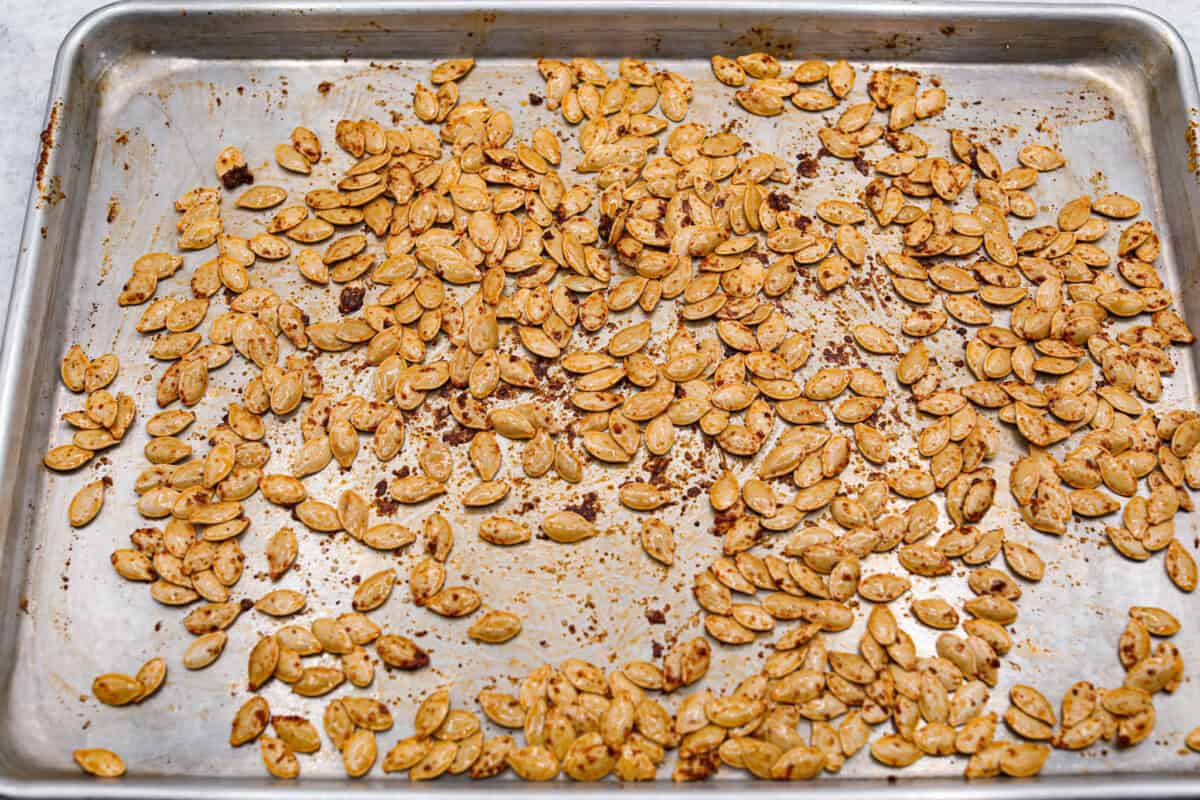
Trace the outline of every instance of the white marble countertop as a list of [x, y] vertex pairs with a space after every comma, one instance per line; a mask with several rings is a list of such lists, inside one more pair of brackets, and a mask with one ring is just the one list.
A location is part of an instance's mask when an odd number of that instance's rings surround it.
[[[73, 25], [87, 13], [107, 3], [94, 0], [0, 0], [0, 73], [4, 78], [0, 83], [0, 208], [8, 209], [0, 218], [0, 319], [6, 310], [26, 206], [30, 195], [31, 184], [47, 102], [52, 66], [59, 44]], [[1162, 16], [1180, 32], [1196, 59], [1200, 46], [1200, 0], [1130, 0], [1126, 4], [1140, 7]]]

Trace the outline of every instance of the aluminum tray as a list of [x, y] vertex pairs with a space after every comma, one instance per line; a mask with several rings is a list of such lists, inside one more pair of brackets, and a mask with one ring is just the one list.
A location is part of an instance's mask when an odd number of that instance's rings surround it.
[[[315, 128], [332, 147], [332, 123], [343, 116], [410, 119], [411, 88], [435, 59], [470, 54], [482, 62], [462, 86], [464, 98], [484, 97], [513, 111], [519, 135], [558, 116], [523, 102], [543, 85], [531, 61], [539, 56], [643, 57], [692, 77], [698, 85], [690, 118], [715, 126], [735, 117], [746, 138], [789, 159], [814, 149], [816, 118], [794, 112], [778, 120], [749, 119], [710, 76], [708, 56], [767, 47], [782, 57], [848, 58], [860, 71], [893, 64], [939, 77], [954, 100], [937, 126], [975, 127], [1009, 164], [1027, 140], [1059, 143], [1072, 164], [1040, 181], [1036, 197], [1047, 206], [1106, 187], [1138, 197], [1165, 238], [1161, 269], [1194, 323], [1200, 316], [1200, 287], [1191, 269], [1200, 238], [1192, 120], [1199, 106], [1189, 54], [1173, 30], [1158, 18], [1124, 7], [884, 3], [535, 1], [521, 0], [495, 10], [480, 2], [264, 3], [124, 3], [91, 14], [66, 38], [55, 68], [43, 164], [32, 192], [4, 340], [0, 440], [3, 591], [0, 595], [0, 793], [24, 796], [253, 796], [416, 790], [383, 776], [349, 784], [330, 746], [303, 762], [304, 779], [288, 787], [264, 778], [256, 747], [231, 750], [225, 742], [232, 710], [243, 700], [244, 653], [267, 621], [249, 614], [234, 627], [226, 655], [203, 673], [187, 673], [178, 663], [186, 638], [177, 611], [156, 605], [142, 586], [118, 580], [107, 557], [138, 524], [131, 487], [145, 431], [139, 423], [121, 448], [77, 475], [49, 475], [38, 463], [48, 445], [69, 440], [58, 415], [78, 404], [57, 381], [57, 362], [70, 341], [122, 355], [119, 389], [136, 393], [144, 420], [154, 405], [147, 343], [113, 301], [134, 257], [172, 244], [170, 200], [192, 185], [213, 183], [212, 158], [221, 145], [237, 143], [272, 182], [297, 187], [266, 161], [297, 123]], [[592, 465], [588, 489], [598, 490], [607, 535], [571, 548], [536, 541], [512, 559], [477, 542], [470, 521], [444, 502], [460, 531], [449, 569], [480, 588], [489, 604], [523, 611], [524, 634], [503, 648], [465, 646], [464, 626], [426, 618], [397, 594], [376, 617], [399, 633], [424, 631], [435, 665], [421, 674], [380, 673], [371, 692], [393, 704], [398, 728], [380, 739], [381, 754], [409, 729], [414, 700], [437, 680], [451, 685], [457, 706], [470, 706], [479, 687], [576, 654], [605, 664], [650, 656], [653, 643], [699, 630], [689, 580], [717, 549], [703, 496], [671, 508], [681, 540], [679, 561], [669, 574], [651, 565], [636, 546], [635, 522], [616, 507], [611, 473]], [[1131, 565], [1104, 547], [1096, 528], [1077, 528], [1061, 540], [1035, 534], [998, 507], [986, 521], [1035, 546], [1049, 562], [1048, 578], [1026, 589], [1012, 652], [990, 706], [1002, 712], [1007, 686], [1017, 680], [1034, 683], [1055, 701], [1078, 678], [1113, 686], [1121, 679], [1115, 643], [1130, 603], [1161, 604], [1186, 621], [1177, 641], [1192, 665], [1200, 658], [1194, 601], [1169, 586], [1158, 561]], [[1200, 686], [1189, 678], [1173, 696], [1162, 698], [1154, 738], [1131, 751], [1055, 752], [1037, 781], [961, 782], [962, 759], [925, 759], [892, 779], [864, 753], [849, 761], [839, 776], [792, 788], [749, 783], [724, 769], [719, 791], [800, 791], [809, 795], [855, 797], [876, 789], [894, 796], [1146, 797], [1200, 795], [1200, 759], [1180, 754], [1183, 734], [1199, 723]], [[309, 589], [313, 613], [339, 612], [349, 600], [345, 577], [393, 562], [404, 571], [414, 554], [391, 558], [309, 534], [302, 536], [301, 568], [285, 584]], [[132, 669], [152, 655], [166, 655], [171, 670], [163, 691], [137, 708], [111, 709], [85, 697], [95, 673]], [[65, 502], [93, 471], [116, 481], [101, 518], [80, 532], [65, 525]], [[240, 595], [257, 596], [264, 535], [283, 522], [281, 511], [253, 502]], [[69, 761], [72, 748], [110, 746], [124, 755], [131, 773], [119, 782], [87, 779]], [[666, 476], [681, 489], [706, 486], [719, 460], [691, 440], [681, 444]], [[707, 685], [726, 691], [767, 643], [742, 649], [718, 648]], [[862, 291], [846, 290], [832, 306], [896, 327], [895, 313]], [[823, 159], [813, 193], [850, 195], [861, 181], [846, 166]], [[1182, 357], [1164, 405], [1195, 406], [1195, 350]], [[294, 283], [290, 268], [258, 266], [255, 275], [321, 313], [330, 309]], [[424, 790], [444, 795], [503, 791], [530, 795], [540, 787], [454, 779]], [[565, 502], [580, 491], [542, 483], [520, 489], [504, 508]], [[798, 294], [787, 311], [832, 336], [836, 317]], [[275, 711], [321, 712], [275, 683], [265, 693]], [[364, 469], [310, 488], [327, 497], [344, 482], [369, 490], [377, 471]], [[658, 784], [627, 788], [638, 795], [715, 789], [671, 786], [665, 768]], [[193, 255], [167, 290], [180, 292], [200, 257]], [[249, 218], [229, 211], [232, 231], [251, 232]], [[937, 337], [947, 352], [962, 345], [949, 329]], [[286, 458], [290, 427], [272, 442]], [[648, 622], [648, 608], [665, 611], [665, 626]], [[1194, 522], [1183, 520], [1180, 539], [1193, 543]], [[917, 630], [920, 651], [931, 652], [932, 636]], [[573, 792], [612, 792], [612, 783]]]

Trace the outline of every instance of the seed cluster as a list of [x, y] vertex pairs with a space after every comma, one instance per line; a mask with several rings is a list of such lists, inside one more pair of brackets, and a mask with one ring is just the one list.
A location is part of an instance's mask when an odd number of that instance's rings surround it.
[[[546, 88], [525, 113], [558, 112], [577, 132], [579, 184], [563, 178], [563, 142], [546, 126], [517, 143], [509, 111], [459, 96], [472, 59], [441, 62], [412, 94], [417, 125], [389, 129], [370, 119], [337, 122], [333, 140], [353, 161], [333, 186], [315, 186], [292, 206], [286, 189], [258, 182], [236, 146], [218, 154], [215, 174], [240, 209], [272, 214], [250, 239], [225, 232], [222, 188], [196, 187], [175, 202], [179, 251], [217, 250], [191, 273], [189, 298], [158, 293], [184, 265], [183, 256], [156, 251], [137, 259], [117, 303], [144, 307], [136, 325], [161, 363], [136, 509], [150, 522], [111, 554], [114, 571], [168, 606], [189, 606], [184, 667], [199, 671], [218, 659], [243, 612], [284, 621], [322, 599], [278, 587], [255, 599], [234, 597], [246, 560], [238, 540], [251, 529], [243, 502], [257, 493], [313, 534], [343, 533], [375, 551], [402, 551], [421, 538], [425, 553], [406, 576], [411, 603], [443, 618], [472, 617], [468, 637], [495, 646], [521, 635], [522, 619], [446, 573], [456, 531], [441, 513], [428, 513], [420, 531], [378, 518], [370, 501], [353, 488], [326, 500], [311, 496], [304, 478], [371, 458], [385, 464], [411, 446], [420, 468], [397, 470], [376, 495], [415, 507], [445, 495], [469, 509], [502, 505], [518, 477], [579, 484], [608, 466], [669, 457], [678, 437], [691, 434], [718, 450], [726, 467], [707, 487], [721, 549], [708, 564], [676, 565], [676, 530], [657, 510], [679, 499], [656, 475], [619, 483], [619, 503], [644, 515], [639, 543], [665, 569], [689, 569], [705, 635], [678, 638], [656, 662], [632, 660], [609, 672], [577, 658], [524, 675], [517, 695], [486, 689], [476, 699], [488, 722], [523, 734], [490, 736], [477, 713], [453, 707], [446, 687], [430, 692], [381, 767], [423, 781], [447, 773], [486, 779], [510, 768], [523, 779], [654, 780], [674, 749], [674, 780], [703, 780], [725, 765], [764, 779], [793, 780], [836, 771], [860, 749], [891, 768], [929, 756], [967, 755], [966, 777], [1037, 774], [1054, 748], [1078, 750], [1102, 740], [1133, 747], [1154, 730], [1154, 696], [1183, 680], [1177, 620], [1162, 608], [1135, 606], [1117, 648], [1127, 679], [1111, 690], [1080, 681], [1055, 706], [1033, 686], [1014, 685], [1002, 717], [986, 710], [1024, 593], [1047, 572], [1028, 531], [984, 526], [1002, 488], [994, 468], [1004, 424], [1028, 446], [1010, 470], [1007, 492], [1030, 530], [1061, 536], [1076, 518], [1113, 518], [1106, 535], [1120, 555], [1139, 562], [1162, 550], [1167, 577], [1184, 593], [1197, 588], [1197, 563], [1173, 527], [1200, 482], [1200, 414], [1155, 408], [1174, 365], [1168, 350], [1195, 341], [1154, 267], [1161, 245], [1149, 220], [1127, 222], [1112, 245], [1109, 226], [1139, 217], [1141, 205], [1120, 193], [1075, 198], [1054, 211], [1055, 223], [1010, 230], [1038, 214], [1038, 178], [1067, 164], [1058, 149], [1032, 143], [1007, 170], [985, 143], [952, 129], [939, 144], [919, 137], [947, 107], [947, 91], [896, 69], [872, 72], [862, 102], [852, 102], [857, 72], [847, 61], [799, 63], [790, 74], [771, 54], [711, 58], [716, 80], [736, 89], [733, 108], [763, 116], [844, 109], [817, 137], [824, 153], [854, 162], [868, 179], [855, 199], [794, 197], [792, 165], [733, 132], [686, 121], [694, 83], [636, 59], [621, 59], [616, 79], [592, 59], [537, 61]], [[373, 685], [376, 664], [420, 672], [432, 659], [413, 639], [371, 620], [405, 579], [389, 567], [356, 584], [350, 613], [279, 626], [247, 654], [248, 698], [232, 718], [231, 747], [257, 742], [269, 774], [290, 779], [323, 743], [316, 725], [304, 717], [273, 715], [259, 689], [276, 679], [304, 698]], [[91, 358], [76, 344], [62, 358], [62, 382], [86, 402], [64, 415], [74, 439], [46, 453], [47, 468], [71, 472], [122, 440], [138, 412], [132, 396], [107, 390], [120, 371], [114, 353]], [[790, 321], [788, 298], [854, 291], [858, 275], [884, 273], [904, 313], [893, 323], [844, 321], [846, 353]], [[345, 693], [325, 704], [321, 724], [352, 778], [370, 773], [393, 714], [379, 699]], [[530, 520], [514, 509], [480, 518], [478, 539], [501, 549], [527, 544], [536, 533], [564, 546], [601, 534], [597, 509], [576, 505]], [[254, 370], [198, 455], [184, 438], [217, 375], [236, 356]], [[326, 319], [254, 281], [255, 264], [290, 260], [306, 282], [336, 291], [338, 318]], [[715, 647], [738, 647], [772, 634], [774, 652], [729, 693], [701, 687]], [[133, 675], [97, 676], [91, 693], [112, 707], [145, 702], [165, 682], [166, 661], [155, 657]], [[299, 176], [334, 161], [315, 132], [301, 127], [273, 150], [277, 166]], [[374, 397], [327, 392], [333, 352], [364, 355]], [[283, 526], [267, 538], [265, 574], [277, 582], [291, 571], [301, 545], [295, 529]], [[413, 444], [405, 433], [430, 396], [446, 398], [452, 433]], [[937, 595], [911, 597], [911, 575], [935, 579], [959, 570], [974, 596], [959, 607]], [[71, 526], [85, 526], [102, 511], [108, 480], [85, 484], [67, 509]], [[286, 470], [274, 472], [267, 430], [297, 418], [300, 436]], [[924, 341], [952, 323], [967, 332], [960, 365], [940, 361]], [[934, 654], [921, 655], [893, 610], [904, 603], [917, 623], [940, 631]], [[76, 750], [81, 768], [108, 777], [125, 771], [113, 752]], [[825, 635], [847, 630], [862, 616], [866, 625], [855, 651], [828, 649]], [[886, 413], [905, 404], [914, 411], [913, 449]], [[677, 320], [666, 330], [632, 319], [666, 304]], [[464, 449], [476, 482], [459, 487], [451, 478]], [[566, 388], [564, 408], [547, 402], [549, 382]], [[876, 567], [892, 551], [902, 570]], [[996, 737], [1000, 718], [1014, 738]]]

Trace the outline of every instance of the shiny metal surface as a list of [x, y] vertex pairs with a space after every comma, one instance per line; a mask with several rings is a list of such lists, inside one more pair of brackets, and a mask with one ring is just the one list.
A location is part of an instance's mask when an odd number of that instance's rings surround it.
[[[411, 117], [411, 89], [435, 59], [469, 53], [480, 61], [462, 92], [510, 108], [520, 136], [539, 124], [560, 125], [555, 115], [524, 103], [542, 84], [532, 60], [542, 55], [639, 56], [694, 78], [697, 97], [687, 119], [716, 126], [736, 116], [743, 137], [788, 159], [815, 148], [816, 116], [751, 121], [711, 77], [707, 56], [767, 46], [785, 57], [846, 57], [860, 70], [859, 89], [872, 66], [898, 65], [939, 77], [953, 101], [937, 127], [977, 127], [1007, 163], [1028, 140], [1057, 142], [1073, 162], [1041, 180], [1036, 197], [1048, 207], [1081, 193], [1113, 189], [1138, 197], [1165, 239], [1160, 268], [1194, 323], [1200, 313], [1193, 254], [1200, 251], [1199, 202], [1191, 129], [1199, 102], [1188, 52], [1170, 28], [1152, 16], [1117, 6], [922, 5], [876, 2], [834, 6], [817, 3], [609, 2], [513, 2], [498, 12], [473, 3], [129, 3], [96, 12], [73, 31], [60, 52], [51, 97], [62, 101], [44, 175], [63, 194], [30, 207], [0, 365], [0, 515], [4, 529], [0, 624], [0, 792], [15, 795], [258, 797], [267, 795], [414, 791], [400, 775], [348, 783], [330, 746], [303, 762], [303, 780], [291, 787], [264, 779], [256, 748], [229, 749], [226, 739], [232, 711], [244, 700], [244, 654], [269, 621], [249, 613], [233, 628], [226, 654], [209, 670], [187, 674], [178, 661], [187, 639], [177, 611], [154, 604], [143, 587], [116, 578], [107, 557], [140, 522], [131, 499], [147, 417], [154, 409], [148, 343], [114, 301], [134, 257], [173, 243], [171, 200], [192, 185], [213, 183], [212, 158], [225, 143], [242, 146], [255, 170], [293, 191], [301, 186], [269, 166], [270, 148], [298, 124], [309, 125], [332, 149], [332, 124], [342, 116]], [[457, 706], [473, 707], [477, 689], [575, 654], [604, 664], [645, 657], [670, 634], [697, 635], [690, 578], [719, 549], [704, 496], [671, 507], [681, 552], [670, 574], [650, 565], [636, 544], [635, 520], [615, 505], [615, 474], [592, 464], [586, 488], [525, 486], [499, 510], [577, 501], [583, 491], [596, 490], [606, 534], [572, 549], [538, 540], [514, 555], [477, 542], [474, 516], [443, 503], [457, 530], [450, 570], [481, 590], [487, 604], [522, 611], [526, 632], [503, 648], [467, 644], [463, 624], [429, 618], [398, 595], [375, 616], [385, 628], [410, 635], [425, 629], [434, 667], [422, 673], [379, 673], [370, 691], [392, 705], [398, 727], [380, 738], [382, 752], [409, 731], [414, 700], [437, 683], [450, 684]], [[1169, 585], [1158, 561], [1132, 565], [1100, 545], [1103, 528], [1076, 525], [1061, 541], [1035, 533], [999, 506], [985, 521], [1036, 547], [1051, 567], [1045, 582], [1025, 589], [1015, 640], [988, 708], [1001, 712], [1011, 682], [1033, 683], [1054, 701], [1077, 679], [1113, 686], [1122, 676], [1114, 646], [1130, 603], [1162, 605], [1186, 622], [1176, 641], [1191, 664], [1200, 659], [1194, 602]], [[1039, 780], [963, 783], [961, 759], [929, 759], [891, 774], [860, 753], [835, 777], [785, 789], [746, 782], [727, 769], [708, 787], [674, 787], [665, 768], [658, 784], [623, 788], [624, 793], [795, 791], [821, 797], [857, 797], [877, 789], [897, 797], [1185, 796], [1200, 793], [1200, 760], [1179, 753], [1183, 735], [1199, 722], [1200, 686], [1190, 681], [1159, 702], [1155, 737], [1133, 750], [1054, 754]], [[58, 416], [78, 403], [57, 381], [58, 358], [76, 340], [94, 354], [112, 350], [123, 359], [117, 387], [139, 399], [139, 423], [106, 464], [66, 476], [47, 474], [38, 463], [45, 449], [70, 437]], [[346, 541], [301, 534], [301, 571], [286, 584], [310, 591], [309, 619], [348, 604], [346, 577], [394, 564], [403, 574], [416, 553], [387, 558]], [[162, 692], [137, 708], [113, 709], [82, 698], [100, 671], [131, 671], [154, 654], [168, 658], [170, 672]], [[894, 313], [868, 284], [830, 304], [810, 303], [801, 289], [787, 306], [793, 321], [833, 336], [845, 315], [868, 315], [895, 330]], [[286, 520], [282, 512], [254, 499], [243, 544], [249, 563], [236, 595], [256, 597], [267, 582], [256, 577], [266, 536]], [[116, 482], [100, 519], [79, 532], [65, 525], [65, 502], [94, 471]], [[688, 434], [666, 474], [678, 487], [706, 486], [719, 460]], [[77, 774], [69, 752], [80, 746], [111, 746], [131, 767], [120, 782], [98, 782]], [[718, 649], [706, 685], [728, 691], [766, 645]], [[254, 277], [328, 316], [332, 301], [298, 285], [287, 266], [259, 264]], [[811, 190], [791, 192], [807, 205], [862, 183], [850, 167], [825, 160]], [[538, 793], [567, 789], [454, 779], [422, 788], [431, 794]], [[1196, 405], [1195, 358], [1184, 354], [1161, 407]], [[310, 483], [310, 493], [327, 500], [345, 483], [367, 492], [383, 473], [373, 466]], [[299, 699], [276, 684], [264, 692], [274, 711], [319, 717], [322, 703]], [[287, 463], [294, 423], [274, 432], [272, 467]], [[194, 254], [163, 291], [181, 292], [202, 255]], [[231, 231], [254, 232], [251, 216], [228, 211]], [[930, 653], [934, 637], [911, 622], [919, 650]], [[936, 342], [948, 354], [962, 345], [949, 329]], [[1184, 516], [1179, 538], [1192, 543], [1196, 524]], [[649, 623], [647, 608], [664, 611], [666, 626]], [[569, 788], [584, 794], [615, 791], [611, 785]], [[123, 209], [114, 225], [106, 220], [111, 199]], [[218, 386], [235, 386], [232, 374], [216, 375]], [[930, 583], [917, 578], [914, 593], [929, 593]], [[858, 627], [832, 640], [854, 642]]]

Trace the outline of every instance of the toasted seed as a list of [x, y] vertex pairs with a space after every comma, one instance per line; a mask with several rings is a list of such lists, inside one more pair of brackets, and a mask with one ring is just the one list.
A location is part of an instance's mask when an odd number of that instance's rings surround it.
[[72, 527], [83, 527], [93, 520], [99, 513], [104, 503], [105, 490], [108, 484], [107, 479], [87, 483], [72, 499], [68, 508], [68, 520]]
[[298, 554], [298, 546], [294, 531], [290, 528], [285, 527], [279, 529], [270, 539], [265, 549], [268, 562], [268, 571], [272, 580], [277, 580], [285, 574], [295, 561]]
[[260, 753], [267, 771], [274, 777], [282, 779], [295, 779], [299, 774], [299, 762], [290, 746], [282, 739], [263, 735], [260, 740]]
[[68, 444], [53, 448], [44, 455], [43, 463], [47, 468], [57, 471], [71, 471], [88, 462], [94, 455], [93, 451], [73, 444]]
[[324, 617], [314, 620], [311, 626], [311, 638], [305, 636], [302, 630], [288, 629], [288, 636], [283, 643], [300, 653], [325, 651], [336, 654], [345, 654], [352, 650], [353, 642], [347, 629], [341, 622], [332, 618]]
[[222, 631], [216, 631], [197, 638], [185, 651], [183, 657], [184, 666], [188, 669], [193, 670], [203, 669], [212, 663], [219, 657], [225, 646], [228, 636]]
[[237, 747], [257, 739], [265, 730], [270, 718], [269, 705], [263, 697], [255, 696], [246, 701], [235, 714], [232, 724], [229, 741], [231, 746]]
[[372, 698], [358, 697], [343, 697], [341, 703], [355, 725], [374, 731], [384, 731], [390, 729], [393, 723], [391, 713], [383, 703]]
[[336, 689], [345, 679], [345, 675], [340, 668], [318, 666], [304, 668], [299, 680], [292, 685], [292, 690], [299, 695], [307, 697], [315, 697], [324, 695]]
[[384, 772], [393, 772], [406, 770], [416, 766], [430, 753], [432, 743], [428, 739], [412, 736], [398, 741], [385, 757], [382, 765]]
[[1012, 687], [1009, 694], [1011, 702], [1024, 713], [1051, 726], [1055, 725], [1057, 721], [1052, 707], [1048, 700], [1038, 691], [1030, 686], [1018, 684]]
[[430, 780], [435, 778], [447, 771], [453, 762], [457, 752], [457, 746], [455, 742], [449, 741], [440, 741], [433, 743], [426, 755], [415, 765], [411, 768], [409, 773], [411, 781]]
[[92, 694], [101, 702], [107, 705], [120, 706], [136, 701], [143, 695], [143, 686], [136, 678], [116, 673], [106, 673], [95, 678], [92, 684]]
[[1133, 218], [1140, 212], [1140, 205], [1136, 200], [1117, 193], [1112, 193], [1096, 199], [1091, 204], [1092, 210], [1103, 215], [1119, 219]]
[[1156, 636], [1171, 637], [1180, 630], [1179, 620], [1173, 615], [1163, 609], [1150, 606], [1134, 606], [1129, 609], [1129, 616], [1143, 625], [1148, 632]]
[[281, 647], [276, 636], [265, 636], [260, 638], [252, 649], [248, 658], [248, 682], [251, 689], [255, 691], [269, 681], [275, 674], [281, 658]]
[[289, 616], [302, 610], [306, 604], [306, 598], [302, 593], [287, 589], [276, 589], [266, 594], [256, 602], [254, 607], [261, 612], [275, 617]]
[[366, 729], [359, 729], [350, 735], [344, 744], [342, 750], [343, 763], [346, 773], [351, 777], [360, 777], [366, 774], [375, 763], [377, 755], [377, 747], [374, 731]]
[[941, 598], [932, 597], [915, 600], [912, 606], [913, 613], [919, 621], [931, 627], [942, 629], [951, 629], [957, 627], [959, 620], [958, 614], [950, 604]]
[[510, 640], [520, 633], [521, 627], [521, 619], [513, 613], [502, 611], [491, 611], [481, 617], [472, 624], [468, 630], [468, 635], [474, 639], [490, 643], [500, 643]]
[[310, 754], [318, 751], [322, 747], [316, 726], [307, 719], [299, 716], [286, 716], [274, 715], [270, 721], [278, 738], [296, 753]]
[[325, 731], [330, 740], [339, 751], [344, 747], [347, 740], [354, 730], [355, 726], [341, 700], [335, 699], [326, 705], [322, 722]]
[[999, 757], [999, 766], [1001, 771], [1012, 777], [1028, 777], [1038, 773], [1041, 769], [1049, 755], [1051, 749], [1047, 746], [1030, 743], [1015, 743], [1004, 746]]
[[443, 616], [450, 617], [459, 617], [471, 614], [481, 605], [481, 599], [478, 593], [468, 587], [462, 586], [452, 586], [441, 590], [428, 599], [425, 604], [427, 608]]
[[647, 519], [642, 522], [641, 540], [644, 551], [658, 562], [669, 566], [673, 563], [675, 546], [673, 529], [663, 521], [656, 519]]
[[572, 511], [559, 511], [544, 517], [541, 523], [542, 530], [552, 539], [557, 542], [570, 543], [577, 542], [595, 536], [598, 532], [594, 524], [577, 513]]
[[902, 767], [910, 765], [919, 759], [922, 755], [921, 750], [914, 744], [905, 740], [896, 734], [887, 734], [873, 741], [871, 748], [871, 755], [882, 764], [893, 767]]
[[157, 657], [149, 660], [139, 668], [135, 678], [142, 688], [136, 702], [141, 702], [156, 692], [161, 686], [166, 676], [166, 663], [164, 659]]
[[396, 573], [394, 569], [387, 569], [376, 573], [365, 579], [355, 591], [353, 599], [353, 607], [355, 611], [364, 612], [373, 610], [384, 604], [388, 598], [396, 581]]
[[1168, 546], [1164, 562], [1167, 574], [1170, 579], [1181, 591], [1190, 593], [1196, 589], [1198, 581], [1198, 573], [1196, 560], [1178, 539], [1172, 539]]
[[380, 658], [389, 666], [406, 670], [413, 670], [422, 668], [428, 665], [430, 660], [428, 654], [409, 639], [395, 634], [385, 634], [376, 641], [376, 650]]
[[85, 772], [100, 777], [120, 777], [125, 773], [126, 769], [124, 762], [117, 754], [110, 750], [102, 748], [86, 748], [73, 751], [73, 757], [76, 762]]

